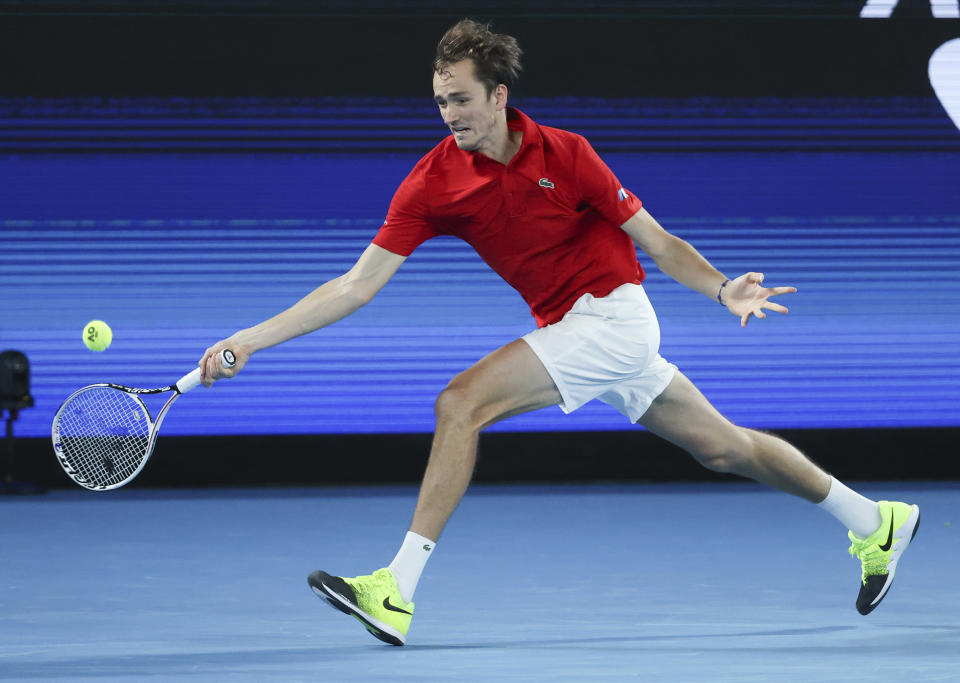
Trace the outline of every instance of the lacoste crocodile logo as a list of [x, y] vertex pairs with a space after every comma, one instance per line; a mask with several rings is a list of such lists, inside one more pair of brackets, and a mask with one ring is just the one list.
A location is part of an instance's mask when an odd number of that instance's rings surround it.
[[550, 182], [547, 178], [541, 178], [539, 181], [539, 186], [550, 189], [554, 189], [555, 187], [554, 183]]

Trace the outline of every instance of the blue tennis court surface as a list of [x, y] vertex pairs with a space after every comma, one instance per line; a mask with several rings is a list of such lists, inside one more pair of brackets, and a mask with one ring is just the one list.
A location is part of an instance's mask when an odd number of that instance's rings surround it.
[[860, 564], [847, 555], [845, 532], [836, 521], [806, 502], [750, 484], [535, 486], [483, 486], [472, 489], [452, 520], [419, 584], [415, 617], [405, 647], [395, 648], [371, 638], [358, 623], [331, 609], [309, 591], [305, 576], [317, 568], [344, 575], [367, 573], [390, 562], [403, 537], [415, 500], [416, 488], [213, 490], [166, 491], [131, 488], [103, 494], [60, 490], [43, 497], [1, 500], [4, 558], [0, 567], [0, 680], [106, 680], [273, 681], [420, 680], [905, 681], [955, 681], [960, 679], [960, 589], [957, 584], [960, 484], [868, 484], [857, 488], [873, 498], [892, 497], [918, 503], [923, 514], [920, 532], [903, 559], [892, 591], [875, 613], [863, 618], [854, 609]]

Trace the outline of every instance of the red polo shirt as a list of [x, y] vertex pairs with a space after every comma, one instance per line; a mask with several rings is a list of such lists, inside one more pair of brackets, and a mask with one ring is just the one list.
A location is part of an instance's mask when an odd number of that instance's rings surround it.
[[645, 279], [631, 238], [619, 227], [642, 208], [640, 200], [620, 186], [619, 181], [582, 136], [537, 124], [517, 109], [507, 108], [508, 128], [524, 132], [520, 149], [506, 166], [479, 153], [460, 150], [450, 135], [419, 161], [394, 194], [387, 218], [372, 242], [394, 253], [408, 257], [419, 244], [437, 235], [453, 235], [471, 244], [485, 262], [522, 295], [540, 327], [559, 321], [584, 292], [601, 298], [623, 283], [640, 283]]

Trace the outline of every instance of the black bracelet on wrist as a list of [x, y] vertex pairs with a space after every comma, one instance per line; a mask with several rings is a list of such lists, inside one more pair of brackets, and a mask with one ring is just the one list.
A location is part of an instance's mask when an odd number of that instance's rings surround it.
[[722, 300], [721, 296], [723, 288], [731, 281], [727, 278], [720, 286], [718, 290], [717, 299], [720, 304], [725, 307], [726, 305]]

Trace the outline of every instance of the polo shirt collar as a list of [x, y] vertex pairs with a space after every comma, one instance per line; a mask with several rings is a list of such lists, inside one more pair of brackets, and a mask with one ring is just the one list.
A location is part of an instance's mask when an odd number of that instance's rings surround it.
[[507, 107], [507, 125], [510, 130], [519, 130], [523, 132], [521, 147], [518, 154], [526, 147], [531, 146], [538, 146], [542, 145], [542, 137], [538, 127], [532, 119], [516, 108], [511, 107]]
[[[534, 153], [534, 149], [538, 149], [537, 159], [542, 167], [544, 163], [543, 139], [538, 125], [529, 117], [519, 110], [512, 107], [506, 107], [507, 126], [511, 130], [520, 130], [523, 134], [520, 148], [511, 161], [511, 165], [527, 153]], [[474, 164], [490, 162], [499, 165], [499, 163], [478, 152], [470, 152]]]

